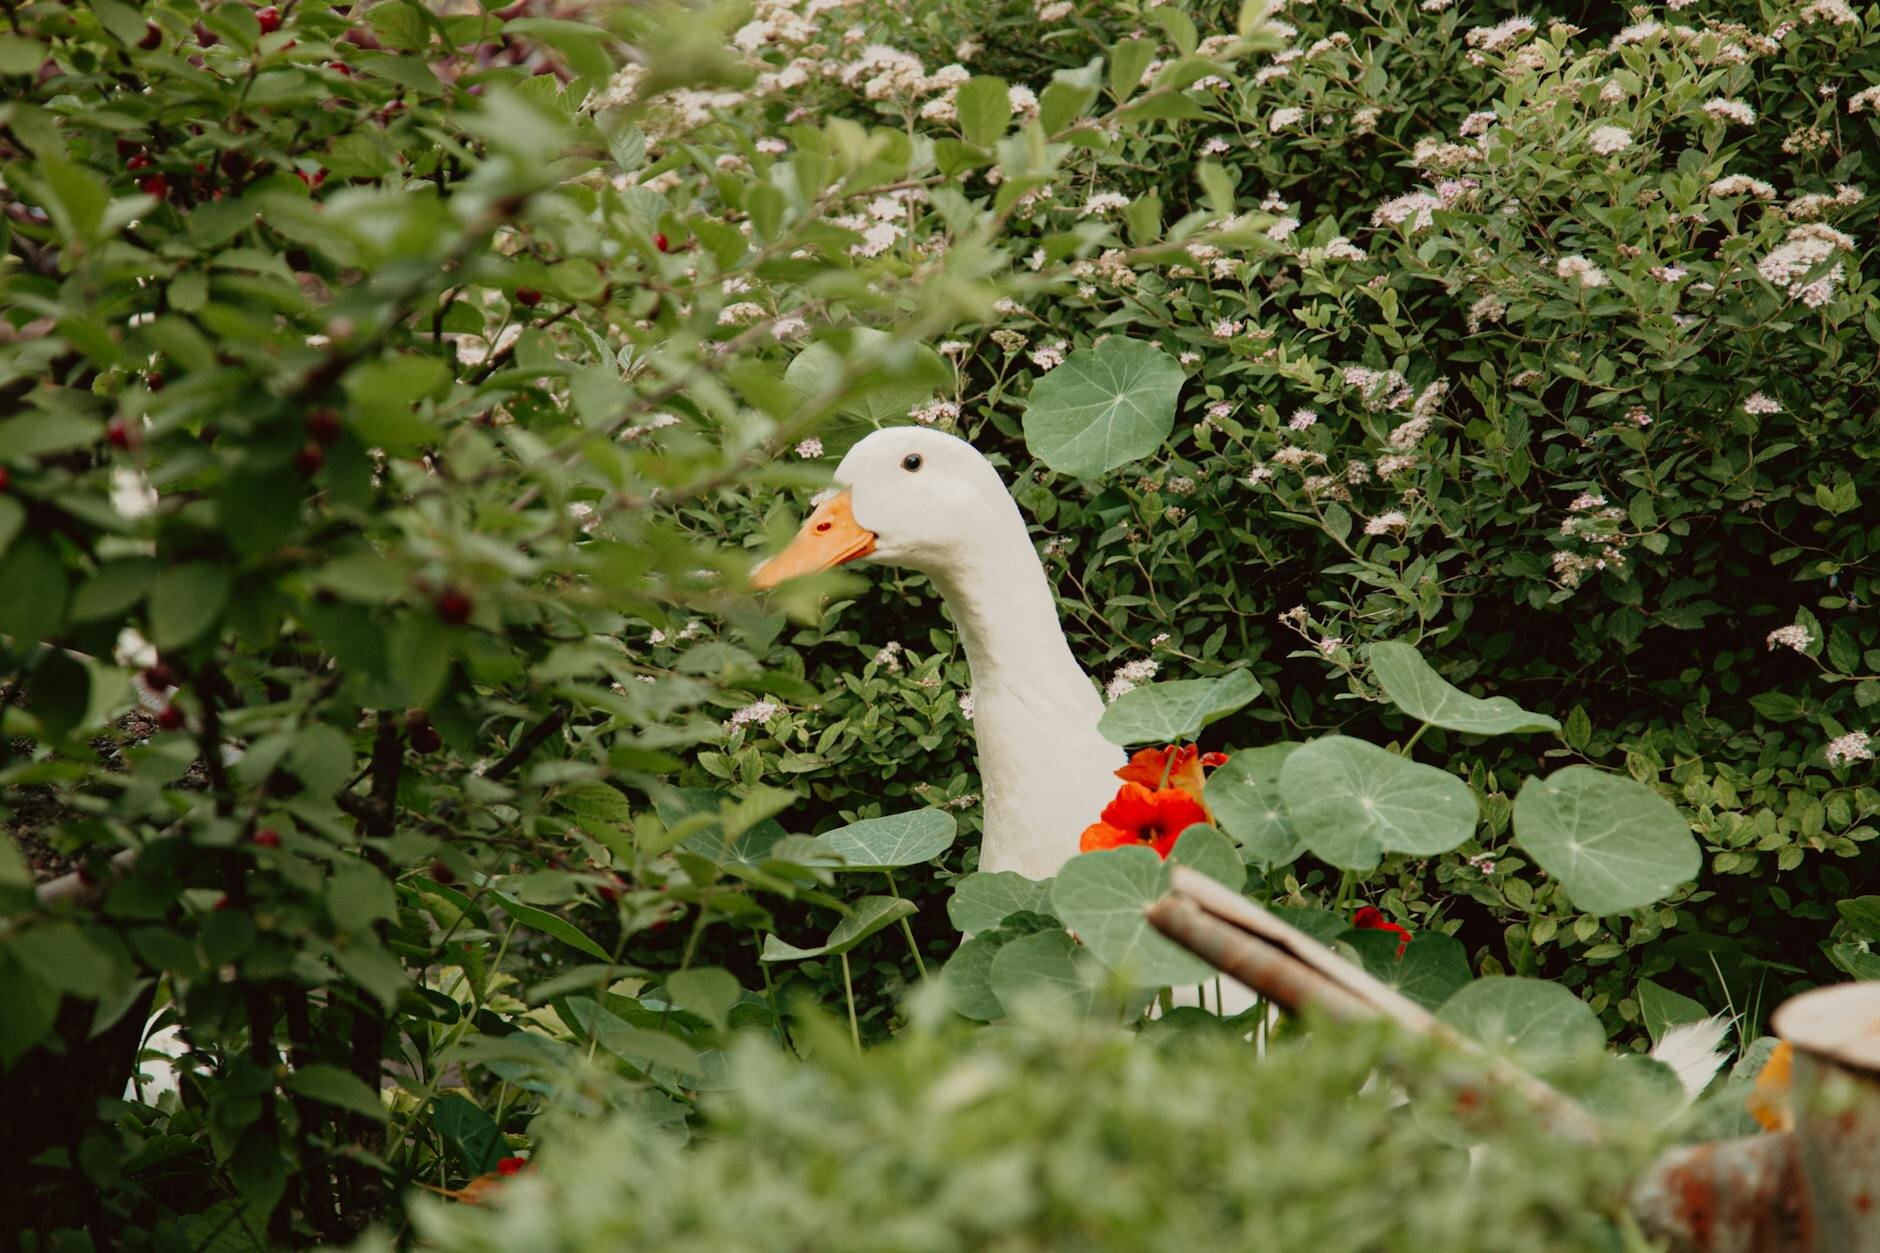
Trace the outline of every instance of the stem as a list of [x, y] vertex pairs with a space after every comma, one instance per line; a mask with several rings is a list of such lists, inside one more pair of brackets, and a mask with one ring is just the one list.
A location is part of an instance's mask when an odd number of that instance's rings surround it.
[[849, 958], [846, 952], [840, 954], [852, 1041], [857, 1052], [861, 1052], [861, 1046], [855, 1001], [853, 993]]
[[[899, 922], [920, 973], [922, 980], [928, 979], [929, 975], [907, 917], [903, 916]], [[891, 894], [897, 899], [901, 899], [892, 871], [884, 872]]]
[[1399, 750], [1400, 754], [1406, 757], [1410, 755], [1411, 750], [1417, 742], [1429, 728], [1430, 723], [1422, 723], [1412, 735], [1409, 740], [1405, 742]]
[[1356, 882], [1356, 875], [1354, 871], [1346, 870], [1342, 872], [1340, 885], [1334, 908], [1334, 913], [1341, 917], [1353, 894]]

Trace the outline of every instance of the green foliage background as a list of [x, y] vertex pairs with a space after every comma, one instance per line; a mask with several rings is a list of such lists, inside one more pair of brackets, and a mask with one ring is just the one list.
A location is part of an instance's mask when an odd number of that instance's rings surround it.
[[[923, 579], [846, 573], [763, 602], [746, 594], [749, 562], [786, 533], [841, 451], [869, 426], [924, 417], [965, 435], [1003, 466], [1042, 546], [1075, 650], [1102, 683], [1152, 660], [1165, 680], [1250, 671], [1262, 694], [1204, 737], [1236, 751], [1336, 732], [1386, 743], [1413, 735], [1364, 664], [1371, 642], [1413, 642], [1450, 682], [1558, 719], [1558, 735], [1422, 734], [1417, 755], [1469, 782], [1484, 822], [1454, 854], [1389, 857], [1357, 890], [1478, 975], [1542, 976], [1575, 991], [1619, 1047], [1642, 1043], [1658, 1004], [1737, 1010], [1744, 1039], [1795, 988], [1880, 973], [1872, 765], [1858, 752], [1880, 694], [1880, 632], [1873, 615], [1876, 288], [1868, 277], [1880, 33], [1845, 4], [1726, 4], [1653, 16], [1556, 4], [1525, 28], [1500, 4], [1288, 6], [1258, 26], [1216, 6], [918, 4], [893, 10], [329, 4], [9, 4], [0, 102], [0, 631], [9, 683], [3, 777], [11, 829], [97, 884], [77, 906], [40, 907], [27, 863], [0, 840], [0, 1063], [16, 1075], [154, 1006], [194, 1047], [180, 1096], [82, 1110], [21, 1186], [71, 1194], [120, 1243], [337, 1238], [394, 1209], [410, 1183], [457, 1187], [561, 1104], [672, 1127], [727, 1078], [725, 1045], [746, 1029], [786, 1043], [789, 997], [856, 1006], [858, 1036], [893, 1035], [905, 986], [957, 946], [945, 901], [976, 857], [977, 794], [964, 661]], [[1674, 802], [1705, 850], [1697, 881], [1631, 916], [1584, 915], [1508, 841], [1518, 781], [1578, 763], [1629, 775]], [[1032, 459], [1023, 418], [1036, 381], [1107, 335], [1153, 343], [1182, 367], [1170, 432], [1142, 459], [1076, 479]], [[930, 865], [848, 872], [814, 834], [927, 805], [955, 816], [961, 837]], [[1303, 911], [1332, 904], [1339, 878], [1309, 859], [1248, 869], [1250, 894]], [[766, 964], [766, 945], [816, 948], [848, 917], [844, 952]], [[1790, 277], [1767, 264], [1800, 234], [1826, 248]]]

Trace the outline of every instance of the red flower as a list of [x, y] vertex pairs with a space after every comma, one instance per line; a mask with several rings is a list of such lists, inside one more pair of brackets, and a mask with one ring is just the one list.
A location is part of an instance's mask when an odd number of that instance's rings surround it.
[[1128, 764], [1115, 772], [1117, 778], [1139, 784], [1149, 789], [1180, 788], [1199, 800], [1202, 794], [1204, 780], [1198, 753], [1194, 746], [1171, 746], [1164, 748], [1143, 748], [1132, 755]]
[[1366, 906], [1359, 909], [1353, 917], [1352, 924], [1355, 928], [1362, 930], [1376, 930], [1394, 933], [1399, 937], [1397, 955], [1400, 959], [1411, 941], [1412, 933], [1406, 928], [1386, 919], [1379, 908]]
[[1208, 822], [1208, 814], [1199, 801], [1187, 791], [1174, 787], [1153, 791], [1148, 787], [1134, 781], [1126, 782], [1102, 812], [1100, 821], [1085, 829], [1080, 840], [1080, 850], [1085, 852], [1137, 844], [1150, 845], [1161, 857], [1166, 858], [1180, 834], [1190, 826]]
[[497, 1165], [497, 1173], [501, 1176], [512, 1176], [524, 1169], [528, 1164], [528, 1159], [518, 1156], [508, 1156], [500, 1159]]

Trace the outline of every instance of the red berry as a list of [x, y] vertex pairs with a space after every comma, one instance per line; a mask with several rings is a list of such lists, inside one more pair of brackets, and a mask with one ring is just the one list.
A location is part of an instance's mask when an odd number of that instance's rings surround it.
[[255, 832], [252, 838], [255, 844], [262, 847], [273, 848], [279, 847], [281, 843], [281, 837], [278, 831], [272, 828], [261, 828]]
[[228, 150], [223, 153], [220, 159], [220, 164], [224, 174], [232, 178], [240, 178], [247, 170], [249, 166], [249, 159], [245, 153], [239, 150]]
[[135, 171], [152, 165], [152, 160], [147, 154], [137, 153], [128, 158], [125, 164], [127, 170]]
[[621, 887], [623, 882], [617, 874], [610, 876], [611, 881], [596, 885], [597, 894], [610, 903], [618, 902], [621, 894]]
[[212, 912], [221, 912], [229, 908], [232, 903], [230, 898], [225, 894], [216, 901], [212, 908]]
[[206, 25], [199, 21], [194, 26], [193, 31], [199, 44], [203, 47], [211, 47], [219, 42], [219, 37], [212, 32]]
[[518, 303], [527, 308], [534, 308], [539, 304], [542, 298], [542, 293], [536, 289], [525, 287], [520, 287], [516, 290], [515, 298]]
[[327, 176], [327, 172], [323, 169], [315, 171], [312, 175], [300, 170], [295, 170], [294, 174], [310, 189], [317, 189], [323, 184]]
[[179, 685], [179, 676], [173, 667], [162, 661], [158, 662], [144, 669], [141, 676], [146, 686], [154, 692], [163, 692]]
[[431, 866], [431, 877], [438, 883], [447, 885], [456, 881], [456, 877], [447, 865], [441, 860], [434, 860]]
[[433, 602], [434, 610], [444, 621], [453, 625], [460, 625], [468, 621], [472, 614], [474, 606], [469, 596], [460, 590], [452, 588], [444, 591], [437, 596]]
[[662, 233], [656, 233], [653, 237], [653, 242], [657, 250], [663, 253], [669, 251], [669, 242], [667, 236]]
[[154, 197], [160, 202], [167, 201], [169, 193], [169, 186], [166, 177], [160, 173], [151, 176], [140, 181], [139, 186], [143, 192]]
[[174, 703], [168, 703], [156, 714], [156, 722], [161, 729], [174, 731], [183, 728], [186, 722], [184, 711]]
[[153, 22], [147, 22], [145, 32], [142, 38], [138, 41], [137, 46], [143, 50], [154, 50], [162, 44], [162, 32], [160, 27]]
[[138, 146], [135, 141], [120, 138], [115, 141], [115, 152], [121, 158], [129, 158], [138, 153]]
[[410, 744], [413, 750], [421, 754], [430, 754], [438, 751], [444, 746], [441, 737], [434, 727], [426, 725], [412, 730], [409, 735]]
[[319, 473], [323, 467], [325, 455], [324, 450], [318, 442], [308, 441], [295, 455], [295, 466], [304, 477], [311, 477]]
[[313, 440], [322, 445], [330, 445], [339, 437], [343, 429], [342, 419], [334, 409], [327, 407], [318, 407], [309, 413], [306, 420], [306, 427]]
[[278, 8], [274, 6], [268, 6], [257, 11], [256, 15], [262, 34], [268, 34], [277, 31], [281, 24], [281, 17]]
[[109, 420], [106, 427], [106, 437], [108, 442], [119, 449], [130, 449], [134, 438], [132, 428], [122, 416], [116, 416]]
[[10, 470], [4, 466], [0, 466], [0, 492], [6, 492], [10, 486]]
[[159, 372], [152, 371], [144, 374], [144, 381], [147, 388], [153, 392], [159, 392], [163, 390], [166, 382], [165, 376]]
[[341, 61], [332, 61], [327, 63], [327, 68], [341, 75], [349, 78], [353, 76], [353, 71], [348, 63]]

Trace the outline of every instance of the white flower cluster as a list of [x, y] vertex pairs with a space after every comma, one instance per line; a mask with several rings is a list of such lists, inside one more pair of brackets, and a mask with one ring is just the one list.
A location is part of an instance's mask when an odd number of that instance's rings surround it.
[[1743, 401], [1742, 408], [1746, 414], [1757, 415], [1764, 415], [1782, 412], [1782, 406], [1777, 400], [1758, 390], [1753, 392]]
[[1151, 680], [1159, 670], [1159, 663], [1151, 658], [1143, 658], [1120, 666], [1105, 687], [1105, 695], [1108, 702], [1113, 702], [1124, 694]]
[[1599, 127], [1590, 132], [1587, 138], [1587, 144], [1591, 151], [1600, 155], [1611, 155], [1633, 147], [1633, 138], [1630, 132], [1621, 127], [1608, 125]]
[[1852, 731], [1831, 741], [1824, 748], [1825, 759], [1829, 765], [1842, 765], [1857, 761], [1873, 760], [1872, 740], [1867, 732]]
[[1798, 652], [1805, 652], [1813, 638], [1805, 626], [1798, 624], [1792, 624], [1770, 631], [1766, 637], [1766, 646], [1768, 650], [1773, 651], [1779, 648], [1788, 648]]
[[1404, 530], [1408, 524], [1407, 516], [1401, 510], [1393, 510], [1378, 515], [1367, 522], [1363, 532], [1369, 536], [1378, 536], [1387, 534], [1394, 530], [1399, 531]]
[[1726, 175], [1712, 182], [1707, 189], [1711, 196], [1728, 197], [1742, 195], [1750, 195], [1758, 199], [1769, 199], [1775, 196], [1776, 190], [1770, 183], [1745, 175]]
[[1348, 386], [1358, 388], [1361, 393], [1361, 402], [1367, 411], [1379, 412], [1397, 408], [1411, 400], [1414, 392], [1400, 373], [1394, 370], [1377, 370], [1361, 366], [1347, 366], [1342, 371], [1343, 382]]
[[1712, 119], [1742, 125], [1751, 125], [1757, 120], [1754, 108], [1741, 100], [1719, 97], [1710, 100], [1702, 106], [1702, 111]]
[[[1812, 308], [1819, 307], [1831, 299], [1846, 273], [1845, 263], [1835, 258], [1835, 253], [1854, 250], [1854, 240], [1849, 236], [1824, 224], [1812, 223], [1791, 228], [1783, 243], [1766, 255], [1757, 265], [1758, 273], [1772, 285], [1786, 289], [1789, 296]], [[1810, 277], [1811, 273], [1832, 260], [1831, 265], [1816, 277]]]
[[1583, 288], [1600, 288], [1608, 284], [1608, 277], [1597, 265], [1579, 254], [1560, 257], [1555, 266], [1556, 275], [1561, 279], [1575, 282]]
[[763, 699], [747, 705], [733, 712], [723, 725], [727, 732], [734, 731], [748, 725], [763, 724], [781, 712], [781, 707], [774, 701]]

